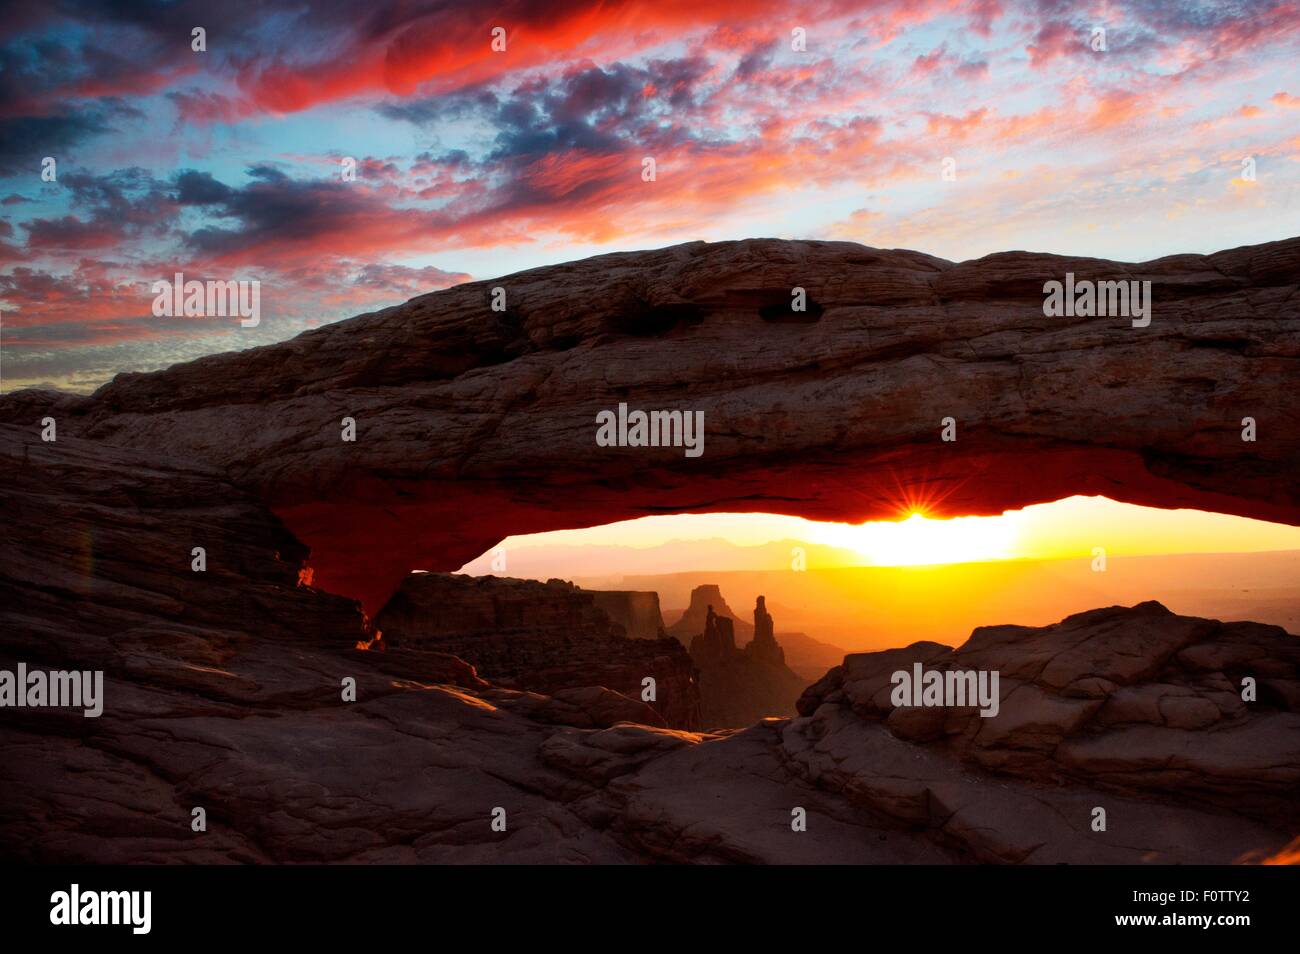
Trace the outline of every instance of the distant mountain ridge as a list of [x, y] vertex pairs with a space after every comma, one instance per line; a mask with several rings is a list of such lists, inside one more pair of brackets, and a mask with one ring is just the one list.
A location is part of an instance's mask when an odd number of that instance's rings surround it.
[[[1111, 557], [1104, 572], [1093, 572], [1090, 557], [1058, 560], [1012, 560], [930, 567], [851, 567], [831, 569], [678, 572], [673, 574], [620, 576], [599, 585], [613, 588], [658, 591], [666, 620], [675, 620], [674, 608], [687, 604], [691, 590], [702, 583], [716, 584], [739, 606], [765, 594], [781, 629], [801, 632], [848, 652], [875, 651], [918, 639], [953, 641], [994, 619], [1043, 626], [1061, 614], [1107, 605], [1128, 605], [1156, 599], [1178, 613], [1227, 620], [1250, 619], [1300, 633], [1300, 550], [1270, 552]], [[595, 588], [596, 582], [578, 577], [575, 584]]]
[[[672, 540], [657, 546], [644, 548], [610, 545], [537, 545], [505, 549], [509, 575], [530, 578], [600, 577], [615, 568], [618, 574], [656, 574], [681, 572], [684, 567], [700, 570], [790, 570], [798, 549], [805, 566], [826, 568], [862, 565], [862, 557], [856, 551], [789, 538], [755, 545], [740, 545], [722, 538], [698, 540]], [[492, 567], [495, 549], [464, 565], [458, 572], [483, 576], [501, 570]]]

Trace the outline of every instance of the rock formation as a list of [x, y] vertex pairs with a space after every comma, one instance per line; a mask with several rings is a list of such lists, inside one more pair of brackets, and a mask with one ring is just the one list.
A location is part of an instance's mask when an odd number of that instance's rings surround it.
[[[1300, 353], [1300, 239], [1132, 264], [1011, 251], [956, 264], [914, 251], [872, 249], [851, 243], [762, 239], [613, 254], [446, 289], [382, 311], [321, 327], [279, 344], [201, 359], [150, 374], [123, 374], [88, 399], [31, 391], [0, 401], [0, 418], [34, 431], [48, 414], [61, 432], [150, 455], [172, 455], [210, 468], [272, 509], [310, 552], [316, 586], [361, 600], [374, 615], [412, 569], [453, 571], [514, 533], [559, 529], [666, 512], [765, 511], [852, 522], [901, 516], [918, 507], [943, 515], [993, 513], [1082, 493], [1165, 507], [1190, 507], [1300, 524], [1300, 391], [1290, 385]], [[679, 448], [596, 448], [595, 417], [624, 400], [636, 407], [701, 411], [706, 425], [703, 456], [688, 459]], [[1123, 318], [1053, 319], [1043, 315], [1043, 284], [1071, 272], [1080, 280], [1150, 280], [1154, 317], [1144, 329]], [[809, 310], [790, 314], [790, 288], [806, 288]], [[505, 288], [509, 310], [491, 311], [491, 287]], [[356, 420], [356, 441], [339, 439], [344, 415]], [[1258, 440], [1241, 440], [1244, 417], [1257, 421]], [[954, 418], [957, 441], [939, 440], [945, 417]]]
[[[1044, 629], [1004, 626], [980, 629], [957, 651], [931, 643], [849, 658], [800, 700], [801, 714], [729, 733], [703, 734], [655, 728], [650, 708], [599, 686], [542, 695], [496, 688], [456, 657], [411, 646], [361, 650], [375, 636], [356, 604], [306, 584], [302, 548], [266, 508], [209, 470], [68, 438], [46, 445], [23, 430], [0, 426], [0, 667], [97, 668], [105, 672], [103, 715], [92, 719], [70, 709], [0, 709], [0, 859], [33, 862], [770, 862], [1219, 863], [1274, 855], [1300, 830], [1300, 639], [1275, 627], [1177, 617], [1153, 604], [1085, 613]], [[1005, 674], [998, 717], [891, 708], [888, 673], [916, 660], [933, 667], [997, 667]], [[509, 831], [492, 832], [489, 814], [499, 805], [508, 811]], [[192, 547], [206, 546], [207, 570], [193, 571]], [[191, 829], [193, 807], [206, 809], [207, 832]], [[1257, 680], [1257, 701], [1240, 700], [1245, 677]], [[1090, 828], [1096, 805], [1107, 810], [1107, 831]], [[807, 831], [790, 830], [793, 808], [807, 813]], [[355, 702], [339, 690], [355, 679]]]
[[471, 640], [492, 637], [528, 639], [540, 642], [551, 637], [597, 640], [625, 637], [625, 630], [596, 605], [594, 595], [562, 580], [539, 581], [442, 573], [417, 573], [409, 576], [376, 618], [376, 624], [383, 632], [385, 641], [394, 645], [428, 645], [456, 639]]
[[727, 622], [735, 640], [739, 640], [742, 644], [752, 638], [753, 626], [736, 615], [728, 605], [717, 584], [702, 584], [692, 589], [689, 605], [680, 618], [666, 629], [669, 634], [689, 645], [694, 638], [705, 632], [707, 618], [711, 612]]
[[[737, 648], [732, 618], [716, 614], [712, 605], [706, 606], [703, 631], [692, 640], [689, 653], [699, 669], [702, 718], [706, 726], [732, 728], [747, 725], [765, 718], [793, 714], [795, 703], [806, 682], [784, 665], [784, 653], [773, 637], [773, 622], [765, 607], [765, 600], [761, 595], [757, 601], [751, 631], [757, 635], [743, 648]], [[722, 596], [715, 586], [700, 586], [695, 592], [716, 593]]]
[[659, 594], [653, 591], [614, 591], [588, 590], [594, 597], [596, 606], [606, 612], [613, 621], [623, 626], [627, 637], [638, 639], [663, 639], [667, 636], [660, 607]]
[[[389, 650], [370, 621], [415, 569], [453, 570], [509, 535], [674, 511], [767, 511], [855, 521], [923, 507], [942, 514], [985, 513], [1080, 493], [1300, 523], [1300, 392], [1289, 386], [1300, 351], [1300, 239], [1132, 265], [1015, 252], [955, 265], [923, 254], [834, 243], [757, 240], [613, 255], [450, 289], [269, 346], [118, 378], [89, 398], [33, 390], [0, 397], [0, 666], [103, 671], [103, 715], [58, 708], [0, 709], [0, 859], [51, 862], [645, 862], [1226, 862], [1275, 854], [1300, 832], [1300, 670], [1296, 637], [1276, 627], [1179, 617], [1153, 604], [1083, 613], [1046, 628], [983, 627], [955, 651], [934, 643], [851, 657], [802, 695], [798, 715], [717, 734], [670, 730], [647, 704], [600, 684], [529, 692], [496, 686], [460, 657], [428, 648], [395, 625]], [[1041, 285], [1063, 275], [1152, 280], [1155, 315], [1148, 329], [1109, 319], [1044, 318]], [[706, 450], [594, 448], [594, 414], [629, 398], [639, 405], [704, 411]], [[912, 664], [1000, 671], [999, 714], [892, 705], [890, 673]], [[794, 315], [785, 306], [791, 286], [804, 286], [816, 307]], [[507, 288], [510, 311], [488, 310], [490, 285]], [[957, 420], [957, 442], [937, 439], [945, 416]], [[357, 441], [340, 440], [341, 417], [357, 419]], [[493, 807], [508, 809], [508, 832], [491, 830]], [[57, 442], [40, 440], [44, 416], [57, 419]], [[1257, 420], [1259, 441], [1240, 440], [1245, 416]], [[207, 831], [191, 829], [193, 807], [206, 809]], [[807, 812], [807, 831], [790, 830], [793, 809]], [[1106, 808], [1107, 830], [1092, 830], [1095, 807]]]
[[782, 667], [785, 663], [785, 653], [774, 637], [774, 624], [771, 614], [767, 612], [764, 595], [757, 598], [754, 614], [753, 638], [744, 648], [745, 654], [758, 663]]
[[720, 665], [734, 658], [737, 654], [733, 624], [731, 619], [716, 615], [711, 605], [706, 608], [706, 617], [703, 631], [692, 640], [690, 649], [693, 657], [699, 662], [710, 665]]
[[774, 635], [784, 654], [786, 665], [808, 683], [816, 682], [826, 671], [839, 663], [845, 654], [842, 648], [813, 638], [802, 632], [794, 631], [783, 631]]
[[[718, 584], [702, 584], [692, 589], [688, 607], [666, 631], [688, 645], [705, 630], [706, 617], [710, 607], [722, 619], [728, 620], [737, 641], [743, 645], [754, 641], [754, 625], [736, 616], [725, 600]], [[801, 632], [785, 632], [774, 638], [785, 664], [807, 682], [814, 682], [843, 658], [844, 650], [812, 638]]]
[[425, 573], [410, 575], [374, 621], [384, 643], [447, 653], [471, 663], [480, 675], [498, 686], [555, 695], [561, 691], [599, 686], [641, 701], [645, 678], [654, 678], [655, 700], [648, 705], [663, 718], [649, 722], [683, 730], [701, 728], [700, 696], [694, 665], [686, 650], [674, 638], [632, 639], [597, 604], [599, 596], [561, 580], [536, 581]]
[[[1300, 827], [1300, 638], [1272, 626], [1181, 617], [1153, 602], [1084, 612], [1047, 627], [982, 626], [958, 649], [922, 641], [903, 649], [849, 656], [798, 701], [807, 748], [796, 760], [812, 777], [862, 793], [864, 802], [894, 817], [932, 825], [953, 809], [967, 817], [941, 823], [978, 841], [988, 837], [989, 857], [1067, 860], [1050, 836], [1062, 819], [1046, 817], [1086, 790], [1098, 806], [1147, 802], [1212, 813], [1199, 832], [1236, 830], [1228, 817], [1292, 833]], [[999, 715], [985, 719], [972, 709], [893, 706], [891, 675], [917, 665], [935, 671], [1000, 671]], [[1014, 796], [999, 799], [986, 789], [996, 775]], [[1125, 825], [1127, 844], [1138, 844], [1148, 832]], [[1049, 786], [1067, 794], [1055, 800], [1043, 791]]]

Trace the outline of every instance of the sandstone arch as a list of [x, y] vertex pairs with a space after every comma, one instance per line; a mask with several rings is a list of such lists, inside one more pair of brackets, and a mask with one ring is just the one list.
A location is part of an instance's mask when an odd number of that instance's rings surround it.
[[[609, 255], [448, 289], [267, 347], [210, 357], [152, 374], [123, 374], [89, 398], [12, 394], [3, 405], [10, 422], [56, 409], [61, 432], [212, 465], [272, 506], [293, 533], [310, 547], [317, 585], [361, 600], [372, 614], [411, 568], [454, 569], [510, 534], [591, 525], [653, 513], [756, 510], [849, 521], [898, 516], [917, 506], [939, 515], [991, 513], [1080, 493], [1163, 507], [1194, 507], [1300, 525], [1300, 238], [1206, 255], [1179, 255], [1135, 265], [1010, 251], [959, 265], [913, 251], [879, 250], [842, 242], [751, 240]], [[593, 440], [595, 414], [621, 401], [636, 407], [705, 411], [704, 455], [688, 460], [679, 449], [597, 449]], [[1042, 314], [1042, 284], [1070, 272], [1080, 278], [1152, 280], [1154, 321], [1140, 330], [1123, 318], [1053, 319]], [[797, 284], [817, 307], [796, 321], [782, 315]], [[507, 287], [509, 310], [489, 310], [489, 288]], [[357, 442], [338, 439], [343, 416], [357, 419]], [[958, 441], [940, 442], [940, 420], [958, 421]], [[1241, 441], [1241, 420], [1257, 420], [1258, 441]]]

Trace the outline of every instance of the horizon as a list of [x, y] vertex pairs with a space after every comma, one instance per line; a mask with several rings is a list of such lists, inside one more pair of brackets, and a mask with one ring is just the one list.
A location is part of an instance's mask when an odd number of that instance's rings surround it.
[[[723, 596], [742, 620], [758, 595], [767, 595], [779, 631], [795, 631], [844, 651], [873, 651], [927, 638], [957, 646], [977, 627], [995, 622], [1046, 626], [1069, 612], [1155, 600], [1179, 613], [1210, 618], [1247, 618], [1300, 631], [1300, 566], [1293, 566], [1300, 551], [1300, 527], [1205, 511], [1143, 507], [1099, 497], [1078, 496], [992, 516], [923, 519], [916, 513], [903, 520], [840, 524], [762, 513], [662, 514], [593, 527], [509, 537], [454, 572], [464, 575], [541, 580], [559, 578], [593, 590], [645, 589], [657, 593], [666, 626], [689, 602], [685, 591], [703, 583], [721, 583]], [[955, 527], [963, 527], [964, 548], [944, 549]], [[849, 587], [817, 585], [817, 579], [841, 577]], [[1140, 561], [1150, 572], [1134, 580], [1130, 561]], [[892, 630], [907, 634], [900, 640], [887, 634]], [[881, 613], [892, 623], [882, 630]]]
[[[490, 46], [479, 16], [455, 6], [358, 24], [342, 7], [284, 5], [224, 11], [218, 25], [201, 4], [176, 3], [139, 17], [118, 6], [31, 9], [5, 35], [2, 59], [13, 77], [0, 99], [0, 302], [4, 391], [43, 384], [85, 394], [124, 371], [150, 371], [211, 354], [286, 340], [303, 331], [457, 284], [612, 252], [754, 237], [850, 240], [875, 248], [906, 248], [960, 263], [1013, 248], [1131, 262], [1266, 243], [1296, 233], [1300, 22], [1289, 8], [1228, 9], [1194, 2], [1078, 10], [1011, 1], [956, 9], [943, 2], [756, 3], [730, 10], [724, 26], [706, 6], [679, 3], [543, 13], [511, 5], [500, 48]], [[263, 292], [259, 324], [150, 315], [151, 284], [180, 272], [195, 280], [257, 280]], [[655, 176], [642, 179], [644, 159], [655, 159]]]
[[[931, 563], [851, 563], [828, 565], [809, 564], [807, 571], [826, 572], [860, 569], [921, 569], [949, 566], [974, 566], [1026, 562], [1066, 562], [1079, 557], [1026, 555], [998, 558], [946, 561]], [[1226, 550], [1202, 550], [1121, 554], [1116, 558], [1130, 560], [1187, 557], [1222, 557], [1264, 555], [1287, 555], [1300, 553], [1300, 547], [1274, 549]], [[489, 568], [481, 572], [467, 569], [470, 565], [490, 559], [491, 550], [487, 553], [454, 571], [412, 570], [412, 573], [448, 573], [460, 575], [482, 576], [495, 575], [504, 578], [537, 580], [537, 576], [516, 576], [507, 572], [495, 573]], [[681, 570], [665, 571], [661, 574], [639, 573], [626, 575], [641, 577], [653, 575], [666, 575], [708, 573], [748, 572], [750, 568], [738, 569], [716, 566], [692, 566]], [[569, 549], [617, 549], [608, 545], [592, 544], [568, 544], [530, 547], [517, 547], [515, 553], [528, 548], [546, 552]], [[760, 550], [772, 545], [788, 543], [801, 544], [807, 542], [793, 539], [771, 541], [767, 544], [738, 545], [721, 538], [712, 538], [736, 549]], [[698, 541], [667, 541], [666, 545], [657, 545], [640, 549], [653, 550], [679, 542], [694, 542]], [[766, 571], [779, 570], [783, 567], [772, 565], [758, 569]], [[702, 539], [698, 542], [713, 542], [708, 539]]]
[[[1028, 559], [1046, 560], [1093, 559], [1098, 546], [1111, 558], [1148, 555], [1278, 552], [1300, 550], [1300, 527], [1199, 510], [1152, 508], [1117, 502], [1104, 497], [1077, 496], [992, 516], [967, 516], [939, 519], [915, 513], [900, 521], [873, 521], [858, 525], [817, 521], [766, 513], [723, 513], [655, 515], [587, 528], [554, 531], [510, 537], [464, 564], [459, 571], [481, 576], [511, 557], [528, 560], [528, 566], [554, 566], [554, 575], [617, 575], [620, 559], [633, 566], [638, 557], [688, 546], [718, 542], [743, 551], [790, 543], [814, 548], [802, 556], [804, 566], [929, 566]], [[600, 551], [591, 567], [582, 565], [583, 551]], [[681, 571], [728, 570], [725, 565], [705, 567], [692, 564]], [[724, 552], [716, 559], [741, 558]]]

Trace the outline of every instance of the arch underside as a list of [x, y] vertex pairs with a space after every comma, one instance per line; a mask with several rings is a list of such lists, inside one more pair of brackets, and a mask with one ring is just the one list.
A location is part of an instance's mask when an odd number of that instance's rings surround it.
[[[760, 511], [839, 521], [897, 518], [919, 508], [934, 516], [990, 514], [1083, 493], [1165, 508], [1190, 507], [1300, 525], [1300, 239], [1135, 264], [1015, 252], [957, 264], [918, 253], [843, 243], [760, 239], [610, 255], [447, 289], [262, 348], [214, 356], [151, 374], [121, 375], [90, 398], [10, 395], [4, 417], [15, 421], [55, 410], [65, 432], [211, 469], [268, 504], [311, 552], [315, 583], [376, 610], [410, 569], [455, 569], [511, 534], [587, 526], [661, 512]], [[1123, 316], [1061, 318], [1044, 315], [1042, 285], [1069, 272], [1083, 279], [1152, 281], [1151, 324], [1139, 328]], [[702, 414], [704, 443], [699, 457], [675, 447], [597, 446], [597, 415], [622, 405]], [[783, 314], [797, 285], [816, 306], [799, 315]], [[491, 288], [505, 288], [508, 310], [493, 312]], [[355, 441], [342, 438], [343, 419], [355, 420]]]

